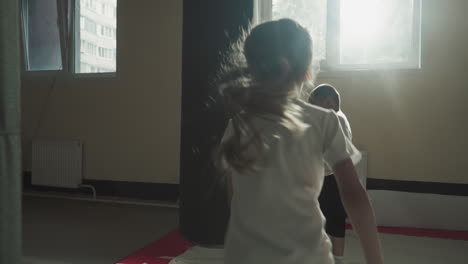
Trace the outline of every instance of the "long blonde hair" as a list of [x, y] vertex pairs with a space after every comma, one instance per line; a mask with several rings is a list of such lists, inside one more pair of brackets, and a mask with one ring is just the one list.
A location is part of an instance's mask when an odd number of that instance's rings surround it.
[[[230, 138], [221, 143], [218, 153], [218, 157], [225, 160], [230, 166], [240, 172], [252, 169], [256, 158], [246, 154], [247, 150], [253, 146], [260, 151], [264, 146], [261, 133], [253, 128], [251, 121], [253, 117], [267, 118], [267, 116], [277, 116], [284, 120], [288, 119], [287, 112], [291, 98], [298, 96], [298, 87], [308, 78], [312, 59], [312, 40], [307, 30], [296, 22], [290, 19], [282, 19], [263, 23], [253, 28], [249, 33], [245, 33], [241, 39], [233, 44], [230, 53], [226, 56], [220, 71], [218, 82], [219, 92], [223, 100], [226, 112], [231, 119], [233, 134]], [[244, 135], [249, 135], [249, 139], [245, 140]]]

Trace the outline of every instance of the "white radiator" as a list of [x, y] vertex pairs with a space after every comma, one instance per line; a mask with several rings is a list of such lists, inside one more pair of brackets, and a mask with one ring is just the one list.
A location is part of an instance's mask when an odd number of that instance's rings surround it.
[[82, 144], [80, 141], [34, 140], [32, 146], [32, 185], [38, 185], [55, 187], [78, 188], [82, 182]]

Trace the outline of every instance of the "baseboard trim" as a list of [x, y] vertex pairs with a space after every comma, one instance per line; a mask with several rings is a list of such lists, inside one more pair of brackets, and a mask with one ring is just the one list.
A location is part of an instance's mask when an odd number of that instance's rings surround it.
[[[179, 184], [146, 183], [138, 182], [114, 181], [86, 179], [82, 183], [91, 185], [95, 187], [98, 196], [116, 197], [146, 200], [153, 200], [169, 202], [174, 202], [178, 201], [179, 195]], [[461, 196], [468, 196], [468, 184], [441, 183], [435, 182], [406, 181], [396, 180], [391, 180], [367, 178], [367, 190], [381, 190], [396, 191], [414, 193], [422, 193]], [[23, 173], [23, 188], [25, 191], [46, 192], [58, 192], [78, 195], [91, 194], [91, 191], [86, 189], [73, 189], [31, 185], [31, 172], [28, 171]]]
[[[137, 199], [140, 200], [153, 200], [167, 202], [174, 202], [178, 201], [179, 195], [179, 184], [173, 184], [151, 183], [135, 182], [115, 181], [84, 179], [82, 183], [94, 186], [96, 190], [97, 196]], [[50, 193], [63, 193], [71, 195], [83, 195], [92, 194], [90, 190], [85, 188], [79, 189], [60, 188], [44, 186], [36, 186], [31, 183], [31, 172], [23, 172], [23, 191]]]
[[380, 190], [397, 191], [404, 192], [417, 193], [438, 194], [443, 195], [464, 196], [468, 196], [468, 184], [443, 183], [437, 182], [406, 181], [396, 180], [390, 180], [367, 178], [367, 190]]
[[141, 206], [149, 206], [163, 208], [171, 208], [178, 209], [179, 207], [177, 202], [160, 201], [152, 200], [143, 200], [127, 198], [111, 197], [101, 196], [94, 198], [89, 195], [73, 195], [65, 193], [55, 192], [42, 192], [28, 191], [24, 191], [23, 194], [24, 197], [36, 197], [45, 198], [62, 199], [83, 201], [92, 202], [106, 203], [119, 204], [136, 205]]

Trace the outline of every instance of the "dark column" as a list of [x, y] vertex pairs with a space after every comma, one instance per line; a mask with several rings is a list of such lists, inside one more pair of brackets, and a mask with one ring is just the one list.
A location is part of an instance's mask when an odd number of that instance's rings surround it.
[[227, 120], [223, 115], [222, 107], [217, 102], [214, 94], [213, 79], [220, 64], [221, 54], [226, 51], [231, 41], [236, 40], [241, 30], [249, 24], [253, 13], [253, 0], [184, 0], [183, 15], [183, 50], [181, 150], [181, 175], [180, 228], [183, 235], [189, 240], [198, 244], [209, 245], [219, 245], [223, 244], [229, 213], [224, 182], [216, 173], [212, 160], [212, 149], [219, 141], [226, 125]]

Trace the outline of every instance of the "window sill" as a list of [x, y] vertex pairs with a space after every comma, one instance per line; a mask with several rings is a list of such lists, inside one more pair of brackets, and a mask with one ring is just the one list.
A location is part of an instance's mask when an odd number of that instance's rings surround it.
[[65, 79], [82, 79], [93, 80], [91, 79], [102, 80], [108, 79], [110, 80], [117, 79], [117, 72], [99, 73], [74, 73], [66, 72], [62, 70], [48, 70], [46, 71], [22, 71], [21, 77], [27, 80], [48, 80], [59, 77]]
[[392, 74], [390, 75], [401, 74], [405, 74], [405, 75], [409, 74], [414, 75], [423, 73], [423, 69], [419, 68], [403, 68], [399, 69], [354, 69], [356, 70], [348, 69], [335, 69], [321, 70], [318, 74], [318, 78], [329, 78], [352, 77], [372, 77], [385, 75]]
[[80, 79], [114, 79], [117, 77], [117, 73], [115, 72], [109, 72], [105, 73], [77, 73], [69, 74], [73, 77], [71, 78]]

